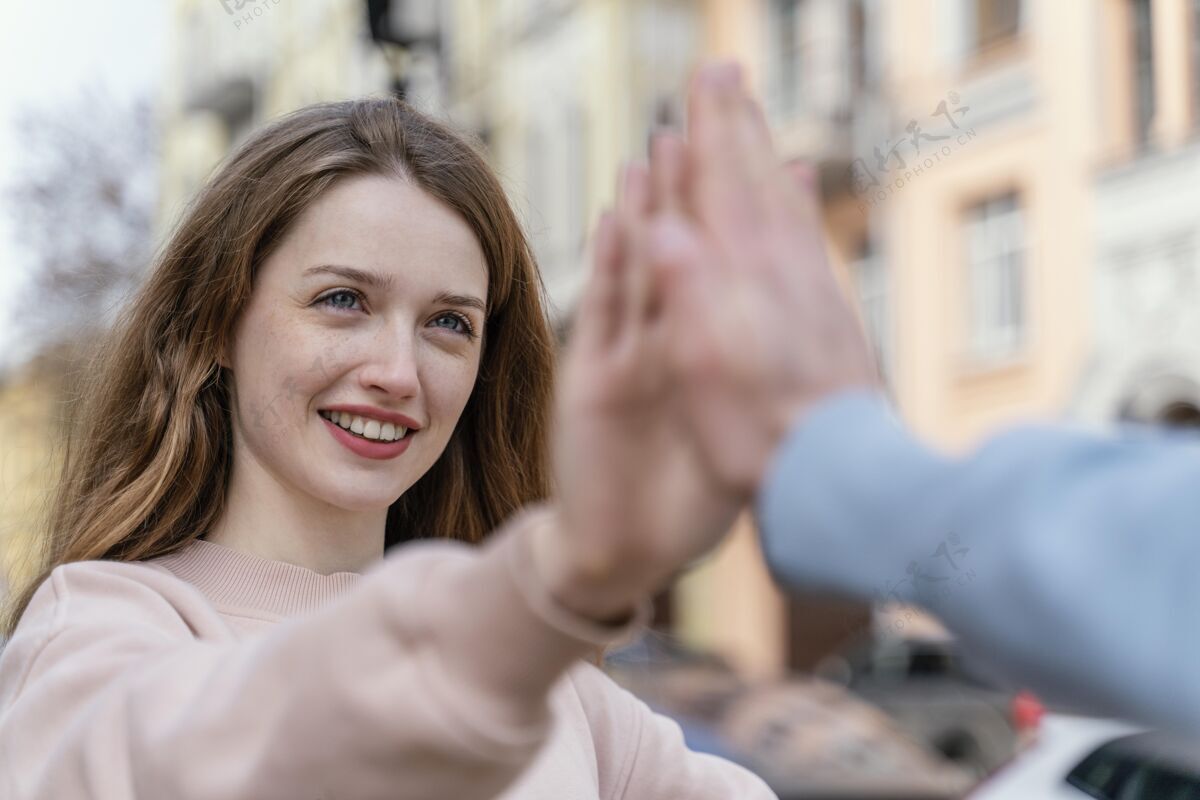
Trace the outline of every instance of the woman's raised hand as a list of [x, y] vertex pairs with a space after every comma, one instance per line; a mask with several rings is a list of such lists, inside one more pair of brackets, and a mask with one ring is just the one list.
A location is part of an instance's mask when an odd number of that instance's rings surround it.
[[682, 196], [683, 142], [662, 135], [654, 141], [653, 175], [644, 165], [629, 166], [622, 177], [616, 211], [604, 214], [594, 236], [592, 276], [581, 302], [557, 389], [554, 459], [560, 525], [539, 530], [534, 551], [538, 567], [559, 602], [577, 612], [596, 619], [618, 618], [665, 584], [681, 567], [713, 547], [731, 526], [744, 500], [725, 489], [706, 468], [685, 432], [665, 360], [667, 336], [660, 288], [646, 259], [647, 229], [652, 216], [676, 213]]

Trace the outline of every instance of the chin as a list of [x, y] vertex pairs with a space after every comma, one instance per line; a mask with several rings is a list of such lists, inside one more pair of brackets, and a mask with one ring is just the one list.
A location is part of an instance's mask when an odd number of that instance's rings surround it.
[[381, 486], [376, 489], [360, 485], [353, 487], [332, 487], [327, 485], [318, 489], [316, 493], [327, 503], [351, 513], [359, 513], [377, 511], [384, 511], [398, 499], [412, 484], [406, 483], [398, 489], [395, 485], [387, 487]]

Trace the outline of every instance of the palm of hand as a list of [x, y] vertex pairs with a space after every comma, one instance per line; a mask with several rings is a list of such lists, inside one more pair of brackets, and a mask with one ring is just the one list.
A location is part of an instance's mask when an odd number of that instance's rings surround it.
[[649, 267], [636, 243], [650, 211], [645, 200], [645, 174], [635, 172], [623, 200], [621, 224], [606, 216], [597, 230], [593, 277], [581, 304], [573, 337], [560, 377], [555, 446], [555, 464], [565, 535], [572, 538], [570, 549], [583, 574], [626, 586], [628, 596], [658, 588], [682, 565], [711, 548], [731, 525], [741, 503], [707, 469], [687, 433], [666, 362], [669, 333]]
[[559, 405], [560, 433], [556, 443], [564, 518], [570, 530], [590, 540], [581, 543], [596, 551], [619, 553], [630, 580], [663, 581], [678, 566], [708, 550], [732, 524], [738, 505], [721, 490], [704, 466], [685, 431], [664, 370], [647, 343], [640, 353], [612, 353], [607, 359], [590, 358], [575, 349], [567, 356]]

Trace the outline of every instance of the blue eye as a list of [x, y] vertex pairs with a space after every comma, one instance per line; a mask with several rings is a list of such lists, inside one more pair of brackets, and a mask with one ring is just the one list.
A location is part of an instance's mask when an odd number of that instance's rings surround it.
[[345, 296], [353, 298], [361, 303], [362, 299], [361, 294], [354, 290], [348, 289], [339, 289], [319, 298], [317, 302], [322, 305], [340, 310], [354, 310], [351, 306], [329, 302], [334, 298]]
[[[469, 319], [464, 315], [457, 312], [447, 312], [437, 317], [434, 321], [434, 326], [444, 328], [474, 338], [474, 330]], [[450, 325], [441, 324], [448, 320]]]

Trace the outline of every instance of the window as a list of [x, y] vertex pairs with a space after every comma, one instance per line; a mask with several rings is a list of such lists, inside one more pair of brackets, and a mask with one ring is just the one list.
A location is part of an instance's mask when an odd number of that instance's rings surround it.
[[1145, 146], [1149, 141], [1156, 103], [1153, 67], [1152, 0], [1131, 0], [1130, 12], [1131, 16], [1131, 30], [1133, 42], [1133, 77], [1135, 116], [1135, 139], [1139, 146]]
[[1016, 37], [1020, 28], [1021, 0], [974, 0], [975, 29], [974, 34], [976, 50], [983, 50], [1012, 39]]
[[868, 340], [873, 350], [878, 366], [886, 381], [890, 375], [890, 319], [888, 301], [888, 281], [883, 259], [876, 255], [869, 240], [865, 240], [858, 258], [850, 265], [861, 313]]
[[771, 16], [769, 29], [771, 38], [770, 48], [773, 68], [775, 104], [779, 114], [785, 118], [795, 116], [800, 110], [803, 50], [802, 46], [800, 21], [804, 0], [772, 0], [770, 8]]
[[1015, 194], [1010, 193], [979, 204], [968, 210], [965, 222], [965, 239], [967, 250], [969, 297], [969, 348], [971, 356], [978, 359], [993, 359], [1011, 356], [1022, 346], [1025, 333], [1024, 284], [1025, 240], [1023, 216]]
[[856, 96], [875, 80], [869, 50], [873, 22], [863, 0], [839, 0], [811, 3], [806, 0], [769, 0], [765, 45], [769, 111], [778, 121], [789, 122], [802, 115], [825, 121], [844, 122], [852, 117]]
[[1066, 777], [1065, 782], [1083, 792], [1089, 797], [1105, 800], [1138, 800], [1142, 798], [1169, 798], [1173, 800], [1200, 800], [1200, 773], [1195, 766], [1194, 744], [1185, 738], [1150, 732], [1121, 737], [1101, 745], [1080, 762]]

